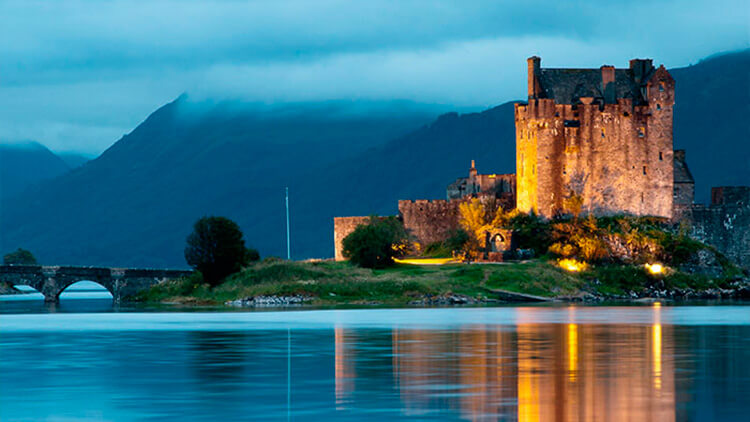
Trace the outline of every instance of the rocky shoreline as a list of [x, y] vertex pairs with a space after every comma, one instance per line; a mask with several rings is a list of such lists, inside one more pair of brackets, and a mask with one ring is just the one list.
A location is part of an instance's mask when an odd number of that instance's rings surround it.
[[298, 306], [313, 300], [313, 297], [299, 295], [283, 296], [260, 295], [262, 296], [247, 297], [225, 302], [225, 305], [237, 307], [267, 307], [290, 306]]
[[[679, 301], [702, 300], [737, 299], [750, 299], [750, 279], [740, 279], [730, 284], [728, 289], [716, 288], [698, 290], [687, 288], [660, 289], [656, 286], [639, 292], [631, 291], [624, 295], [606, 295], [586, 292], [573, 296], [562, 296], [546, 298], [548, 302], [566, 302], [593, 303], [607, 301], [647, 302], [653, 300], [670, 300]], [[538, 300], [522, 301], [488, 297], [487, 295], [480, 297], [473, 297], [460, 294], [445, 293], [437, 295], [421, 295], [408, 302], [408, 306], [447, 306], [482, 305], [541, 302]], [[295, 295], [285, 296], [261, 295], [224, 302], [226, 306], [251, 308], [264, 307], [278, 307], [301, 306], [312, 303], [316, 298], [312, 296]], [[355, 303], [366, 305], [379, 305], [384, 304], [376, 301]]]

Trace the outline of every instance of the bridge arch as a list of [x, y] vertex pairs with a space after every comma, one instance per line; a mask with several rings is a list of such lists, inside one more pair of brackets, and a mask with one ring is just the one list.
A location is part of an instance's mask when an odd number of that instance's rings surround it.
[[[110, 299], [114, 300], [115, 296], [113, 289], [112, 283], [103, 283], [91, 280], [85, 279], [85, 278], [80, 280], [71, 282], [71, 283], [65, 285], [61, 285], [59, 291], [56, 296], [55, 301], [59, 301], [65, 294], [75, 294], [75, 288], [71, 289], [72, 286], [81, 285], [81, 283], [85, 283], [100, 287], [102, 289], [96, 289], [95, 291], [107, 292]], [[107, 284], [111, 284], [108, 287]], [[91, 289], [90, 291], [95, 289]]]

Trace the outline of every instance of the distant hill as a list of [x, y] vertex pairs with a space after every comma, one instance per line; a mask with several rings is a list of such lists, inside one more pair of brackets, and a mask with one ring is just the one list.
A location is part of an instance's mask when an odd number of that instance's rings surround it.
[[0, 197], [7, 197], [18, 195], [31, 186], [58, 176], [70, 170], [69, 166], [59, 157], [44, 146], [36, 142], [28, 142], [17, 144], [0, 144]]
[[[475, 158], [480, 172], [509, 173], [515, 170], [515, 134], [512, 102], [478, 113], [442, 115], [404, 103], [372, 105], [344, 102], [288, 105], [277, 107], [231, 102], [194, 102], [183, 97], [159, 109], [97, 159], [26, 194], [0, 203], [0, 252], [22, 247], [32, 250], [43, 262], [65, 264], [182, 267], [184, 241], [194, 220], [205, 214], [224, 215], [239, 221], [249, 242], [264, 255], [285, 255], [284, 186], [290, 189], [293, 258], [333, 256], [333, 215], [395, 214], [398, 199], [444, 198], [446, 185], [467, 173], [470, 160]], [[677, 104], [675, 114], [675, 147], [687, 149], [688, 164], [698, 180], [699, 198], [706, 198], [708, 186], [720, 184], [749, 184], [748, 101], [749, 51], [714, 57], [687, 68], [671, 70], [677, 81]]]
[[692, 66], [669, 70], [676, 81], [676, 101], [674, 115], [674, 144], [676, 149], [686, 149], [688, 165], [696, 181], [696, 199], [701, 202], [709, 203], [711, 186], [750, 185], [750, 49], [744, 51], [712, 56]]

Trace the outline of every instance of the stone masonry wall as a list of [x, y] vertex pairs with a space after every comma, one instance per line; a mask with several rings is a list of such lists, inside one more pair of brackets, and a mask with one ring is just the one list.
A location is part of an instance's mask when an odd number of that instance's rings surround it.
[[371, 217], [356, 216], [352, 217], [334, 217], [334, 237], [335, 259], [337, 261], [341, 261], [345, 260], [343, 253], [343, 239], [348, 235], [355, 230], [357, 226], [368, 223]]
[[712, 189], [712, 202], [711, 206], [695, 205], [692, 209], [692, 236], [715, 247], [734, 262], [750, 270], [750, 187], [721, 187]]
[[418, 200], [414, 201], [406, 200], [399, 200], [399, 211], [407, 233], [414, 237], [417, 242], [423, 247], [431, 243], [444, 240], [449, 235], [451, 231], [458, 229], [459, 225], [459, 211], [458, 207], [462, 200], [435, 200], [431, 201], [425, 200]]

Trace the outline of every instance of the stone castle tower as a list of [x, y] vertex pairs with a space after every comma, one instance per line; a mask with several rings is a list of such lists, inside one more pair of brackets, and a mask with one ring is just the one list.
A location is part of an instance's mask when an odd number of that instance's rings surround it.
[[517, 208], [522, 212], [534, 211], [546, 218], [566, 210], [566, 199], [576, 195], [583, 199], [583, 210], [600, 215], [622, 213], [673, 218], [673, 142], [672, 135], [675, 82], [664, 66], [654, 68], [651, 60], [632, 59], [628, 69], [616, 69], [612, 66], [603, 66], [599, 69], [564, 69], [540, 68], [541, 58], [531, 56], [528, 60], [528, 103], [515, 104]]

